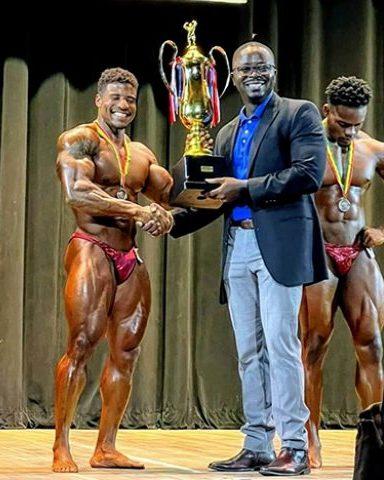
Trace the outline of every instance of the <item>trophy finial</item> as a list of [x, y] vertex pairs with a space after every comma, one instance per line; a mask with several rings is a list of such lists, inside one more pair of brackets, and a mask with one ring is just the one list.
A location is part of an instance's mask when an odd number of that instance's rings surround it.
[[196, 45], [196, 39], [195, 30], [197, 25], [197, 21], [195, 20], [190, 21], [192, 22], [185, 22], [183, 26], [184, 29], [187, 30], [188, 34], [187, 39], [188, 43], [187, 47], [194, 46]]

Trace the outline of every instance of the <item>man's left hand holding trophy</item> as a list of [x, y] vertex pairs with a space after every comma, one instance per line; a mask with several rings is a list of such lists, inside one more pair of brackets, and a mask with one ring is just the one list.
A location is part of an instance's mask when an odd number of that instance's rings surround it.
[[[177, 114], [182, 123], [188, 130], [183, 156], [172, 169], [172, 173], [174, 184], [169, 196], [169, 205], [176, 207], [187, 207], [207, 209], [218, 208], [224, 203], [216, 190], [224, 188], [219, 181], [226, 178], [227, 168], [223, 157], [213, 156], [213, 140], [209, 133], [209, 128], [215, 127], [220, 122], [220, 105], [219, 99], [224, 93], [229, 83], [230, 71], [227, 55], [221, 47], [216, 46], [211, 49], [207, 58], [202, 54], [196, 44], [195, 30], [198, 22], [194, 21], [184, 23], [184, 28], [188, 33], [188, 42], [185, 54], [181, 57], [177, 55], [178, 51], [177, 47], [172, 40], [165, 41], [160, 48], [159, 61], [161, 77], [169, 93], [170, 123], [175, 123]], [[150, 209], [155, 218], [143, 224], [139, 222], [137, 225], [153, 236], [165, 234], [163, 209], [156, 204], [151, 204]], [[224, 58], [228, 73], [222, 93], [219, 96], [217, 83], [216, 64], [213, 54], [217, 50]], [[163, 66], [164, 51], [166, 46], [170, 46], [173, 50], [173, 57], [171, 63], [171, 80], [168, 81]], [[172, 229], [173, 221], [166, 225], [166, 233]]]
[[[226, 176], [229, 171], [224, 157], [211, 154], [213, 143], [209, 134], [209, 129], [217, 126], [220, 121], [220, 98], [224, 93], [229, 83], [230, 75], [229, 61], [225, 52], [221, 47], [215, 46], [209, 51], [208, 56], [203, 55], [196, 43], [196, 37], [195, 33], [197, 22], [193, 21], [184, 23], [184, 28], [188, 33], [186, 50], [182, 56], [178, 56], [178, 49], [175, 43], [170, 40], [165, 41], [160, 48], [159, 57], [160, 74], [169, 94], [169, 117], [170, 123], [175, 123], [177, 114], [181, 122], [188, 131], [184, 152], [181, 158], [173, 167], [171, 172], [174, 180], [174, 184], [170, 197], [170, 205], [181, 207], [191, 207], [201, 209], [215, 209], [221, 207], [222, 201], [208, 197], [207, 192], [215, 187], [205, 180]], [[219, 93], [215, 59], [213, 55], [217, 51], [224, 59], [227, 71], [227, 75], [221, 95]], [[166, 47], [170, 47], [173, 51], [169, 81], [164, 70], [164, 52]]]

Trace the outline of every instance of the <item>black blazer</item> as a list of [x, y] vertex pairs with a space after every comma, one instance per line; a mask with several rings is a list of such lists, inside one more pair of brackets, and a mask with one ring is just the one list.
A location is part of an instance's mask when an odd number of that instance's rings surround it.
[[[272, 277], [278, 282], [287, 286], [293, 286], [318, 282], [327, 278], [327, 270], [321, 231], [317, 214], [311, 194], [320, 188], [326, 166], [326, 147], [320, 115], [315, 105], [308, 101], [283, 98], [274, 93], [265, 110], [253, 140], [248, 171], [249, 185], [247, 198], [243, 201], [250, 206], [255, 227], [255, 232], [263, 259]], [[230, 213], [233, 206], [228, 204], [217, 210], [182, 211], [174, 215], [175, 225], [170, 234], [175, 238], [192, 232], [206, 225], [224, 213], [225, 217], [222, 258], [224, 267], [227, 249], [227, 242], [230, 225]], [[215, 154], [224, 156], [231, 167], [233, 149], [239, 120], [238, 116], [219, 130], [215, 145]], [[222, 294], [220, 299], [226, 300]]]

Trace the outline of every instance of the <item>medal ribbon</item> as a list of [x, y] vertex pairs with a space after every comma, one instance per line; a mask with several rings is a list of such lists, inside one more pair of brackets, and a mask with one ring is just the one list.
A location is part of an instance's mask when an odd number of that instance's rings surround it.
[[[353, 165], [354, 147], [354, 142], [351, 142], [348, 150], [347, 165], [347, 170], [345, 178], [345, 182], [343, 183], [341, 175], [337, 167], [337, 164], [332, 151], [328, 138], [326, 136], [327, 146], [327, 158], [335, 176], [338, 184], [341, 190], [344, 197], [346, 197], [351, 185]], [[323, 122], [323, 126], [326, 127], [326, 118]]]
[[126, 177], [130, 167], [131, 161], [130, 140], [129, 138], [125, 133], [124, 138], [125, 160], [124, 166], [122, 160], [116, 146], [110, 138], [106, 131], [102, 128], [96, 119], [94, 122], [98, 135], [105, 140], [112, 149], [118, 163], [120, 176], [120, 183], [121, 187], [125, 190], [126, 184]]

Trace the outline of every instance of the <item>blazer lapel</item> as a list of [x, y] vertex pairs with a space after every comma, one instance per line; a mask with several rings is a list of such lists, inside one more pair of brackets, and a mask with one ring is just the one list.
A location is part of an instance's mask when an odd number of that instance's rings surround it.
[[279, 110], [280, 97], [275, 93], [274, 93], [265, 110], [258, 127], [255, 135], [252, 142], [250, 154], [250, 159], [248, 167], [248, 172], [247, 176], [249, 177], [253, 169], [258, 151], [261, 143], [267, 131], [271, 125], [277, 114]]
[[239, 123], [239, 117], [236, 117], [236, 121], [234, 123], [232, 131], [230, 135], [230, 159], [232, 165], [233, 154], [233, 152], [236, 136], [236, 135]]
[[228, 141], [226, 141], [226, 145], [229, 145], [229, 151], [227, 151], [226, 159], [228, 164], [232, 169], [233, 163], [233, 152], [236, 136], [237, 131], [239, 123], [239, 116], [237, 116], [233, 121], [231, 125], [230, 131], [228, 133], [228, 138], [227, 136]]

